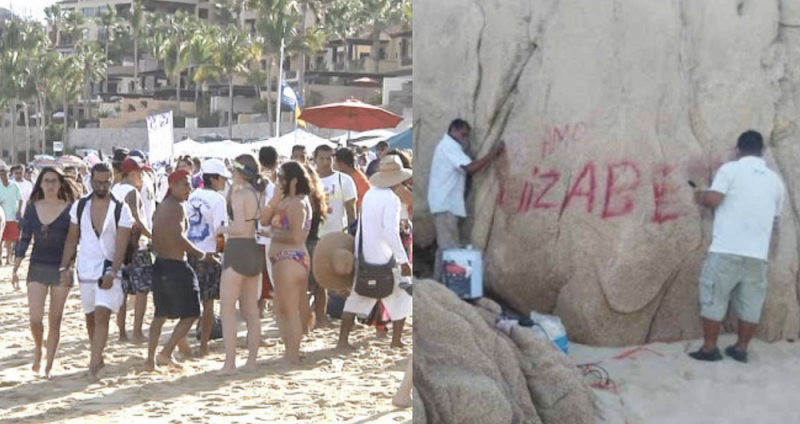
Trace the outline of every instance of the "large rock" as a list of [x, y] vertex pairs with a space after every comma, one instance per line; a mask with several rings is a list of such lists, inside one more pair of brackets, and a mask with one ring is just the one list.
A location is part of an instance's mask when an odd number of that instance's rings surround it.
[[470, 154], [485, 155], [497, 141], [505, 140], [508, 154], [475, 179], [469, 200], [471, 243], [485, 249], [487, 290], [519, 310], [536, 309], [561, 315], [573, 339], [589, 344], [619, 345], [697, 337], [701, 334], [696, 281], [711, 237], [712, 214], [694, 206], [688, 179], [707, 186], [717, 168], [731, 157], [738, 134], [751, 128], [760, 131], [768, 141], [767, 163], [783, 177], [789, 190], [779, 238], [780, 246], [771, 259], [769, 292], [758, 336], [768, 340], [797, 337], [800, 332], [798, 297], [798, 189], [800, 185], [800, 133], [798, 128], [800, 93], [800, 1], [584, 0], [512, 0], [491, 3], [463, 0], [417, 2], [415, 13], [415, 38], [424, 42], [415, 52], [415, 153], [416, 157], [415, 216], [424, 219], [428, 172], [432, 153], [451, 119], [462, 116], [474, 125]]
[[451, 292], [439, 284], [428, 280], [415, 282], [414, 375], [415, 397], [415, 422], [444, 423], [516, 423], [577, 424], [595, 422], [593, 394], [574, 365], [550, 343], [535, 339], [531, 331], [517, 327], [508, 336], [493, 328], [499, 312], [496, 305], [489, 303], [474, 307], [460, 300]]

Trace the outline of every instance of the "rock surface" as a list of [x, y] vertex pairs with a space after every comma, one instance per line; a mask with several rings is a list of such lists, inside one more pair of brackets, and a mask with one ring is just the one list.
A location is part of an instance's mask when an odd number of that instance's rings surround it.
[[797, 337], [800, 332], [800, 309], [798, 297], [798, 190], [800, 183], [800, 133], [798, 129], [800, 93], [800, 1], [584, 0], [511, 0], [500, 2], [448, 0], [415, 4], [415, 38], [425, 43], [415, 51], [415, 219], [425, 220], [428, 171], [433, 150], [453, 118], [462, 117], [474, 125], [470, 155], [484, 156], [497, 141], [505, 140], [508, 154], [474, 180], [469, 200], [471, 243], [485, 249], [487, 291], [520, 310], [535, 309], [560, 315], [573, 339], [587, 344], [624, 345], [653, 341], [695, 338], [701, 335], [696, 281], [711, 235], [712, 215], [695, 206], [687, 179], [708, 186], [718, 166], [731, 159], [737, 136], [748, 128], [760, 131], [768, 142], [767, 163], [784, 178], [789, 191], [781, 225], [779, 249], [771, 257], [769, 291], [758, 336], [767, 340]]
[[509, 337], [494, 328], [498, 307], [491, 302], [471, 307], [441, 285], [429, 280], [415, 281], [414, 378], [415, 423], [511, 423], [578, 424], [595, 422], [594, 395], [575, 366], [550, 343], [535, 338], [530, 330], [515, 327]]

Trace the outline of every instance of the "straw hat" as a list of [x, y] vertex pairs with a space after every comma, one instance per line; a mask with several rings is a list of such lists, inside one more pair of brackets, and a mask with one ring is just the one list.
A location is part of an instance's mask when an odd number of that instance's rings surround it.
[[355, 241], [353, 237], [343, 233], [335, 232], [323, 237], [318, 243], [313, 255], [312, 269], [315, 280], [323, 287], [330, 290], [351, 290], [354, 281], [355, 259]]
[[384, 188], [390, 188], [402, 183], [409, 179], [413, 176], [412, 170], [404, 168], [400, 159], [397, 155], [387, 155], [379, 162], [379, 171], [372, 176], [369, 182], [373, 187]]

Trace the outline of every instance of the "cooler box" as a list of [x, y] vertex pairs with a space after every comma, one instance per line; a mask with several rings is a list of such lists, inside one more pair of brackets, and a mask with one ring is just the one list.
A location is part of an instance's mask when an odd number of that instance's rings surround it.
[[483, 275], [482, 256], [481, 251], [468, 246], [467, 248], [451, 249], [444, 250], [442, 254], [442, 277], [444, 285], [457, 294], [460, 298], [467, 299], [474, 299], [483, 297], [483, 283], [482, 279]]

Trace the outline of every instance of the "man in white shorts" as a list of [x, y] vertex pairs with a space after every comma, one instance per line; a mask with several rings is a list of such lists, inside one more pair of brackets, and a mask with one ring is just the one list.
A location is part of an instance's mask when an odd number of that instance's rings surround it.
[[[372, 187], [363, 197], [359, 232], [363, 237], [356, 236], [356, 256], [363, 253], [365, 261], [369, 264], [379, 265], [386, 264], [394, 259], [397, 265], [393, 270], [395, 283], [392, 293], [385, 298], [377, 299], [359, 295], [355, 289], [355, 283], [345, 303], [339, 340], [337, 348], [344, 349], [353, 349], [348, 340], [356, 316], [367, 317], [380, 299], [393, 324], [392, 347], [397, 348], [403, 347], [401, 337], [406, 317], [412, 313], [412, 297], [398, 286], [402, 279], [411, 277], [411, 270], [407, 254], [402, 243], [400, 233], [400, 219], [402, 204], [396, 192], [402, 189], [402, 183], [412, 178], [412, 170], [403, 168], [398, 156], [392, 155], [382, 158], [378, 172], [369, 179]], [[359, 240], [363, 240], [363, 248], [359, 249]]]
[[90, 381], [96, 381], [98, 372], [103, 365], [103, 353], [108, 335], [108, 327], [110, 315], [118, 311], [124, 299], [121, 277], [121, 270], [134, 221], [130, 208], [124, 201], [113, 196], [110, 192], [113, 175], [111, 168], [105, 163], [99, 163], [92, 168], [91, 179], [93, 193], [74, 203], [70, 211], [71, 223], [60, 268], [62, 280], [67, 281], [71, 276], [71, 268], [79, 242], [82, 247], [77, 262], [77, 269], [83, 308], [86, 315], [87, 324], [92, 350], [88, 376]]

